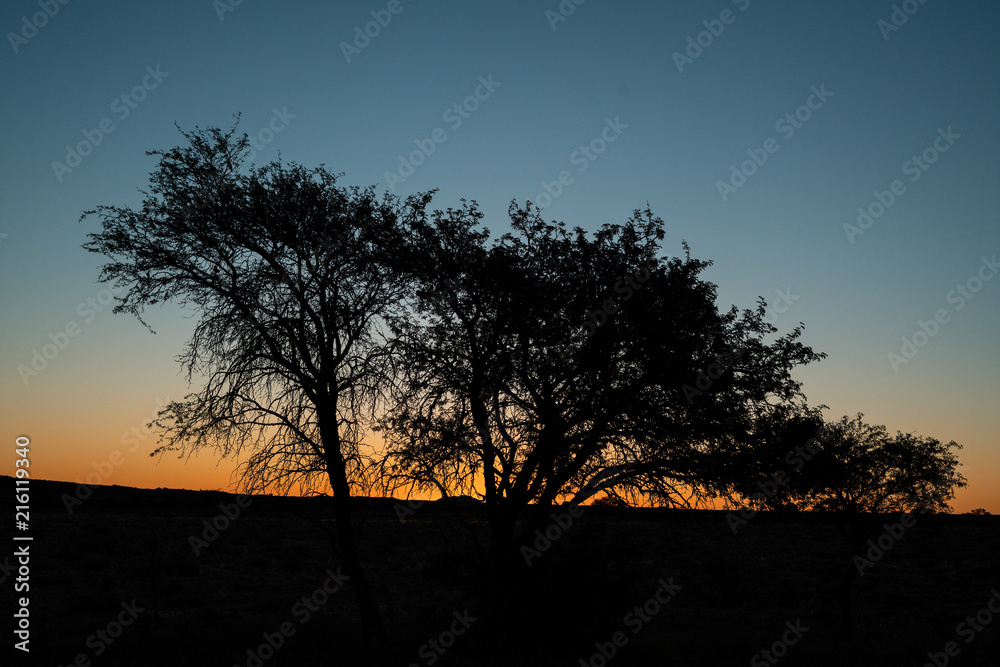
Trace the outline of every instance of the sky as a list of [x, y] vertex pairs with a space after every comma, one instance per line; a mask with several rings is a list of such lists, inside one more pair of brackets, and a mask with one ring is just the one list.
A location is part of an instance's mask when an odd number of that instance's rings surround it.
[[0, 434], [9, 445], [28, 436], [34, 478], [152, 487], [229, 489], [233, 465], [206, 452], [190, 459], [149, 457], [157, 438], [144, 427], [162, 405], [191, 391], [176, 360], [194, 324], [172, 305], [147, 313], [155, 336], [131, 316], [111, 314], [113, 294], [97, 281], [102, 258], [80, 248], [100, 222], [80, 214], [99, 205], [137, 206], [157, 159], [144, 153], [183, 143], [177, 128], [238, 126], [253, 138], [258, 165], [278, 159], [345, 172], [341, 182], [405, 195], [438, 188], [433, 206], [444, 209], [466, 198], [479, 202], [491, 231], [506, 231], [508, 204], [532, 200], [548, 218], [593, 231], [648, 206], [667, 223], [663, 254], [679, 255], [686, 240], [694, 257], [715, 262], [704, 276], [719, 286], [719, 307], [752, 307], [761, 296], [781, 333], [805, 323], [804, 342], [829, 357], [796, 372], [811, 405], [827, 405], [829, 419], [863, 412], [869, 422], [961, 444], [962, 472], [970, 482], [952, 505], [960, 512], [982, 507], [1000, 514], [1000, 438], [997, 434], [1000, 214], [1000, 54], [994, 40], [1000, 5], [984, 1], [795, 3], [790, 0], [700, 0], [686, 3], [517, 0], [503, 3], [403, 0], [346, 3], [244, 0], [108, 3], [11, 0], [0, 8], [3, 145], [0, 198]]

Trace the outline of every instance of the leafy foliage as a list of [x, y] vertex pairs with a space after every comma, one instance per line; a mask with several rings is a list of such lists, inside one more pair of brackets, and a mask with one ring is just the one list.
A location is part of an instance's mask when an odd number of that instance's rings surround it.
[[414, 226], [391, 255], [419, 287], [418, 317], [396, 322], [408, 374], [384, 426], [390, 446], [391, 475], [428, 488], [447, 478], [452, 489], [484, 497], [497, 544], [506, 544], [518, 518], [528, 512], [528, 532], [544, 518], [547, 506], [564, 499], [579, 503], [603, 489], [620, 496], [635, 492], [663, 503], [684, 504], [719, 460], [750, 432], [754, 422], [780, 405], [805, 400], [789, 370], [823, 357], [797, 341], [801, 327], [769, 344], [763, 339], [776, 330], [763, 321], [763, 303], [756, 311], [716, 310], [716, 287], [699, 276], [710, 263], [692, 259], [685, 244], [685, 257], [659, 258], [664, 223], [648, 210], [635, 212], [624, 225], [606, 225], [590, 236], [583, 230], [544, 220], [532, 205], [509, 208], [512, 231], [489, 243], [488, 232], [480, 228], [481, 216], [474, 203], [434, 214], [429, 223]]

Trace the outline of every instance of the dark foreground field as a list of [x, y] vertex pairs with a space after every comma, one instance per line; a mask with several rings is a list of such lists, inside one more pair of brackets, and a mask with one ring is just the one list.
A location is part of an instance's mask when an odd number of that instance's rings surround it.
[[[521, 584], [509, 588], [506, 612], [488, 603], [480, 567], [468, 534], [445, 505], [426, 504], [401, 523], [390, 499], [359, 502], [359, 515], [364, 521], [362, 549], [391, 640], [389, 664], [406, 666], [663, 665], [912, 665], [937, 664], [1000, 665], [1000, 615], [982, 611], [1000, 586], [1000, 517], [922, 516], [857, 583], [855, 598], [862, 625], [852, 641], [841, 638], [837, 588], [851, 560], [835, 527], [818, 515], [757, 515], [734, 536], [722, 512], [589, 508], [527, 569]], [[204, 521], [222, 514], [220, 503], [235, 506], [235, 497], [217, 493], [100, 487], [70, 515], [59, 498], [74, 485], [32, 481], [30, 588], [31, 654], [16, 654], [17, 665], [244, 665], [283, 665], [368, 665], [352, 594], [327, 575], [338, 571], [325, 533], [309, 520], [325, 513], [323, 499], [257, 498], [196, 555], [190, 536], [206, 537]], [[4, 590], [12, 591], [12, 546], [5, 551]], [[323, 584], [334, 591], [324, 605], [310, 608], [301, 599], [323, 600]], [[12, 479], [4, 478], [5, 500], [12, 507]], [[4, 527], [5, 544], [11, 545], [9, 520]], [[759, 653], [773, 648], [780, 658]], [[474, 508], [462, 512], [474, 521]]]

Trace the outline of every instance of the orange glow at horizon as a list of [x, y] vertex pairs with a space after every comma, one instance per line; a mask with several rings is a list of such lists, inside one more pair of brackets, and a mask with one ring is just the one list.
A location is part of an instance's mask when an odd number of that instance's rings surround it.
[[[236, 493], [240, 490], [233, 475], [238, 463], [231, 461], [217, 461], [211, 452], [206, 451], [190, 457], [168, 453], [156, 458], [148, 456], [149, 447], [130, 452], [129, 447], [121, 446], [109, 449], [105, 454], [90, 458], [87, 452], [100, 451], [94, 444], [89, 447], [81, 447], [71, 456], [49, 461], [47, 455], [33, 457], [41, 460], [41, 465], [33, 464], [33, 478], [79, 483], [126, 486], [146, 489], [165, 488], [196, 490], [218, 490]], [[976, 508], [985, 508], [993, 514], [1000, 514], [1000, 486], [975, 485], [958, 491], [951, 505], [956, 515], [966, 513]], [[400, 487], [390, 496], [398, 499], [433, 500], [440, 497], [439, 492], [415, 492], [407, 497], [405, 487]], [[721, 501], [709, 501], [707, 509], [723, 509]], [[293, 486], [286, 495], [301, 496], [298, 486]], [[33, 453], [39, 439], [32, 438]], [[359, 489], [355, 488], [351, 492], [360, 495]], [[587, 500], [587, 505], [601, 496]], [[477, 484], [477, 493], [482, 493]]]
[[[150, 488], [238, 491], [233, 474], [238, 462], [219, 459], [217, 452], [207, 449], [189, 457], [171, 451], [153, 458], [148, 455], [157, 447], [157, 436], [145, 428], [166, 400], [137, 397], [127, 403], [112, 404], [107, 398], [109, 392], [96, 389], [87, 396], [59, 396], [59, 386], [44, 390], [52, 403], [70, 406], [53, 419], [42, 405], [32, 404], [33, 414], [18, 415], [18, 423], [38, 425], [29, 430], [11, 428], [11, 418], [4, 419], [11, 443], [16, 436], [25, 435], [31, 439], [31, 473], [33, 479]], [[993, 514], [1000, 514], [1000, 485], [996, 479], [1000, 466], [1000, 452], [990, 445], [995, 436], [988, 428], [975, 429], [952, 416], [941, 415], [936, 429], [927, 428], [930, 424], [916, 425], [915, 431], [940, 437], [950, 432], [965, 447], [957, 453], [963, 465], [958, 469], [969, 479], [969, 487], [958, 490], [951, 504], [955, 513], [965, 513], [977, 508], [984, 508]], [[413, 493], [413, 499], [429, 499], [439, 496], [434, 493]], [[406, 496], [401, 487], [392, 496], [399, 498]], [[299, 490], [293, 487], [290, 495], [299, 495]], [[476, 483], [476, 491], [481, 492], [481, 483]], [[0, 389], [0, 401], [7, 392]]]

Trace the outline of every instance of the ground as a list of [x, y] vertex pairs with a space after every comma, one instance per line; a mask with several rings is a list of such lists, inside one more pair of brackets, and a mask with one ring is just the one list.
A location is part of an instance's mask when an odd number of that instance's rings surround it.
[[[724, 512], [588, 507], [532, 558], [516, 585], [508, 587], [505, 607], [490, 604], [480, 560], [468, 532], [456, 520], [456, 510], [485, 536], [476, 505], [424, 504], [400, 522], [393, 500], [363, 498], [357, 505], [362, 529], [362, 550], [390, 638], [388, 664], [407, 666], [690, 665], [933, 665], [929, 652], [942, 664], [1000, 666], [1000, 613], [978, 626], [960, 624], [984, 608], [1000, 586], [1000, 517], [924, 515], [898, 536], [857, 582], [854, 599], [861, 623], [853, 640], [841, 636], [837, 588], [852, 559], [828, 516], [813, 514], [758, 514], [733, 534]], [[372, 665], [363, 645], [350, 583], [343, 583], [326, 534], [314, 521], [329, 514], [326, 499], [256, 498], [241, 508], [237, 497], [219, 493], [99, 487], [69, 514], [62, 494], [75, 492], [75, 484], [31, 481], [30, 566], [31, 653], [14, 664], [63, 665]], [[301, 601], [304, 596], [326, 602], [312, 609]], [[944, 654], [949, 641], [957, 658]]]

